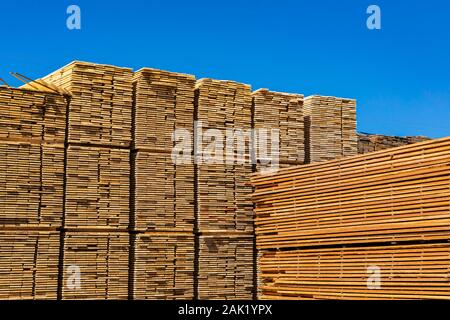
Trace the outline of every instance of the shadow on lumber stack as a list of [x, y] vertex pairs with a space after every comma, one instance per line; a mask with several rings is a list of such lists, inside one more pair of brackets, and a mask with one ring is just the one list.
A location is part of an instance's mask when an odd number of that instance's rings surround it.
[[256, 204], [256, 239], [259, 252], [259, 298], [264, 299], [401, 299], [450, 298], [448, 267], [450, 256], [450, 166], [450, 137], [338, 160], [285, 169], [273, 175], [255, 176], [251, 180], [255, 187], [254, 200]]
[[66, 113], [66, 99], [60, 95], [46, 92], [0, 87], [0, 160], [2, 187], [0, 193], [0, 299], [57, 299], [59, 244], [59, 229], [62, 223], [64, 172], [64, 148]]

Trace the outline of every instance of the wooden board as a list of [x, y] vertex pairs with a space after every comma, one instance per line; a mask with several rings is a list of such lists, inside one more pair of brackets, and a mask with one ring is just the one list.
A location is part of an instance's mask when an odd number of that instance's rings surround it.
[[28, 227], [32, 226], [53, 227], [60, 227], [62, 222], [63, 202], [64, 168], [64, 145], [38, 145], [0, 140], [0, 178], [1, 182], [0, 195], [0, 227]]
[[[280, 251], [264, 251], [260, 253], [258, 268], [260, 288], [259, 299], [450, 299], [450, 286], [448, 269], [450, 264], [450, 242], [441, 244], [428, 244], [362, 247]], [[379, 282], [375, 281], [377, 275], [379, 275]]]
[[[128, 273], [129, 251], [129, 233], [83, 232], [67, 232], [65, 236], [64, 251], [64, 266], [62, 296], [65, 300], [82, 299], [128, 299]], [[80, 286], [78, 286], [74, 280], [75, 272], [78, 268], [80, 272]]]
[[256, 226], [257, 244], [260, 249], [315, 246], [320, 245], [338, 245], [350, 243], [359, 243], [448, 239], [450, 232], [450, 186], [448, 182], [450, 175], [450, 137], [438, 140], [421, 143], [341, 160], [279, 170], [279, 174], [254, 177], [253, 182], [256, 187], [254, 198], [256, 202]]
[[0, 139], [7, 139], [10, 141], [17, 141], [38, 143], [43, 142], [64, 144], [66, 123], [66, 99], [61, 95], [15, 88], [0, 87]]
[[192, 232], [194, 228], [194, 168], [193, 164], [174, 164], [170, 153], [159, 153], [139, 151], [136, 155], [135, 166], [135, 226], [137, 230], [175, 231], [188, 231]]
[[194, 97], [195, 77], [190, 75], [159, 70], [155, 69], [145, 68], [138, 71], [134, 74], [134, 92], [135, 97], [134, 114], [134, 135], [135, 139], [134, 144], [136, 149], [144, 149], [152, 151], [159, 150], [171, 152], [177, 141], [174, 137], [175, 130], [188, 130], [190, 134], [190, 144], [192, 148], [193, 137], [192, 133], [194, 117]]
[[[255, 133], [262, 129], [268, 130], [275, 129], [279, 130], [279, 163], [295, 162], [302, 163], [305, 161], [305, 134], [303, 108], [303, 95], [270, 91], [266, 89], [260, 89], [252, 93], [254, 112], [253, 118]], [[258, 144], [256, 143], [256, 150], [260, 150]], [[267, 152], [271, 152], [269, 144]], [[258, 156], [256, 160], [260, 160]]]
[[75, 61], [43, 78], [45, 82], [68, 90], [71, 94], [69, 116], [69, 142], [73, 142], [128, 147], [131, 143], [131, 120], [133, 95], [132, 88], [132, 81], [133, 73], [131, 69], [98, 64]]
[[114, 229], [127, 229], [129, 225], [129, 204], [130, 182], [130, 150], [91, 147], [69, 146], [68, 152], [66, 198], [66, 209], [65, 226], [73, 228], [80, 227], [108, 227]]
[[163, 300], [184, 299], [193, 299], [194, 295], [194, 235], [187, 233], [160, 233], [156, 232], [152, 233], [139, 234], [136, 236], [134, 270], [134, 299], [158, 299]]
[[56, 299], [57, 295], [58, 273], [59, 241], [59, 232], [53, 231], [35, 231], [13, 230], [8, 231], [0, 230], [0, 299]]
[[198, 282], [198, 298], [202, 300], [211, 300], [224, 299], [228, 300], [247, 299], [252, 299], [253, 293], [253, 235], [213, 234], [211, 235], [201, 235], [199, 239]]
[[333, 97], [315, 96], [305, 97], [304, 104], [305, 124], [307, 127], [307, 139], [309, 142], [306, 149], [307, 156], [309, 157], [308, 162], [318, 162], [356, 155], [358, 142], [356, 131], [356, 100]]

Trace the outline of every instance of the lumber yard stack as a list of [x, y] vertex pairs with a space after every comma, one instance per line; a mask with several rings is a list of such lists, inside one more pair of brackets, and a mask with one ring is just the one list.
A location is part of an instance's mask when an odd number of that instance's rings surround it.
[[[132, 198], [134, 213], [132, 220], [133, 241], [132, 264], [132, 299], [194, 299], [194, 259], [195, 255], [194, 226], [194, 166], [192, 157], [195, 76], [147, 68], [136, 72], [133, 79], [134, 94], [133, 133], [134, 138], [132, 170], [133, 183]], [[173, 152], [180, 143], [179, 152]], [[180, 132], [180, 136], [174, 136], [175, 132]]]
[[403, 299], [450, 298], [448, 267], [450, 256], [449, 238], [450, 234], [450, 138], [444, 138], [332, 161], [284, 169], [277, 174], [254, 176], [251, 181], [255, 187], [254, 200], [256, 204], [256, 239], [259, 257], [259, 299]]
[[[252, 170], [250, 155], [251, 140], [248, 134], [251, 128], [251, 116], [252, 100], [250, 86], [232, 81], [224, 81], [209, 79], [197, 80], [195, 93], [196, 147], [194, 151], [196, 158], [196, 240], [198, 248], [197, 275], [197, 294], [199, 299], [252, 299], [254, 284], [253, 260], [254, 254], [253, 245], [253, 206], [251, 199], [252, 188], [247, 182]], [[210, 133], [215, 133], [224, 139], [211, 139]], [[240, 138], [234, 137], [233, 133], [241, 134]]]
[[374, 134], [358, 133], [358, 153], [361, 154], [387, 149], [420, 142], [429, 140], [431, 139], [423, 136], [408, 136], [404, 137], [394, 136], [390, 136]]
[[66, 113], [66, 99], [59, 94], [0, 86], [0, 163], [1, 171], [0, 212], [0, 299], [57, 299], [59, 249], [59, 229], [62, 223], [64, 179], [64, 148]]
[[[0, 298], [117, 299], [250, 299], [255, 296], [255, 244], [252, 187], [249, 182], [252, 172], [266, 170], [268, 157], [279, 156], [277, 167], [286, 168], [310, 161], [309, 150], [319, 150], [320, 144], [311, 142], [312, 137], [334, 142], [330, 152], [318, 151], [314, 162], [353, 153], [354, 100], [325, 97], [327, 107], [310, 102], [306, 111], [303, 95], [274, 92], [264, 89], [252, 93], [249, 85], [228, 81], [205, 79], [196, 81], [194, 76], [148, 68], [134, 72], [126, 68], [75, 61], [43, 78], [29, 83], [19, 89], [0, 87], [0, 159], [2, 182], [0, 212], [0, 246], [2, 250]], [[272, 154], [270, 129], [279, 130], [278, 153]], [[267, 143], [268, 154], [259, 154], [263, 142]], [[264, 138], [254, 133], [265, 129], [268, 135]]]
[[70, 92], [71, 98], [69, 113], [69, 125], [68, 140], [72, 143], [77, 143], [101, 145], [106, 145], [110, 147], [129, 147], [131, 143], [131, 118], [133, 94], [132, 89], [132, 80], [133, 74], [132, 69], [92, 63], [75, 61], [41, 79], [41, 80]]
[[[270, 166], [270, 157], [278, 156], [278, 164], [292, 164], [296, 165], [305, 163], [305, 130], [303, 108], [304, 95], [270, 91], [266, 89], [260, 89], [252, 93], [253, 101], [253, 127], [255, 130], [255, 155], [257, 164], [263, 166], [265, 156], [268, 158]], [[271, 145], [262, 145], [265, 139], [258, 139], [263, 132], [259, 131], [274, 129], [279, 130], [279, 149], [278, 153], [272, 154]], [[264, 147], [267, 149], [264, 156]]]
[[313, 95], [304, 99], [304, 107], [305, 121], [307, 130], [306, 135], [309, 142], [306, 147], [307, 159], [306, 163], [311, 163], [336, 159], [356, 155], [358, 146], [358, 140], [356, 132], [356, 101], [352, 99]]
[[130, 212], [129, 208], [130, 186], [130, 159], [133, 86], [132, 87], [133, 73], [131, 69], [91, 63], [75, 61], [40, 80], [70, 92], [70, 98], [67, 128], [65, 188], [65, 201], [61, 244], [62, 250], [62, 264], [60, 272], [60, 299], [128, 299], [129, 234]]

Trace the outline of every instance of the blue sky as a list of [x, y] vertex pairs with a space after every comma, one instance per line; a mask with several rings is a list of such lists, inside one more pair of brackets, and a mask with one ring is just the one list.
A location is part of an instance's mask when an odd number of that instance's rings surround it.
[[[263, 87], [278, 91], [331, 95], [358, 99], [358, 131], [395, 135], [426, 135], [432, 137], [450, 136], [450, 0], [409, 1], [403, 0], [345, 0], [237, 1], [233, 0], [221, 1], [86, 1], [82, 0], [62, 1], [39, 1], [23, 0], [19, 2], [3, 1], [0, 5], [0, 27], [2, 31], [0, 45], [0, 76], [14, 85], [18, 84], [8, 74], [10, 70], [36, 78], [46, 74], [74, 60], [80, 60], [119, 65], [137, 69], [144, 66], [194, 74], [199, 78], [206, 77], [229, 79], [251, 84], [254, 89]], [[379, 5], [382, 13], [382, 30], [372, 31], [366, 28], [366, 9], [371, 4]], [[82, 30], [67, 30], [66, 25], [66, 9], [71, 3], [81, 7]]]

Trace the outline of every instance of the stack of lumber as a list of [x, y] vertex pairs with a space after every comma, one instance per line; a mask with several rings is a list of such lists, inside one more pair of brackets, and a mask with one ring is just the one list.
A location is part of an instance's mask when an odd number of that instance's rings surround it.
[[0, 299], [56, 299], [57, 295], [58, 273], [59, 233], [51, 231], [30, 231], [17, 230], [0, 230]]
[[175, 145], [178, 141], [173, 136], [177, 129], [188, 130], [189, 134], [189, 140], [186, 145], [188, 154], [191, 157], [192, 147], [192, 133], [194, 117], [194, 92], [195, 76], [147, 68], [137, 71], [134, 77], [135, 98], [134, 115], [134, 132], [136, 153], [134, 162], [135, 178], [135, 228], [141, 231], [193, 231], [194, 225], [194, 172], [192, 158], [185, 162], [179, 162], [172, 153]]
[[421, 136], [406, 136], [408, 137], [391, 136], [372, 134], [358, 133], [358, 153], [361, 154], [392, 148], [424, 141], [430, 140], [429, 138]]
[[[233, 82], [208, 79], [202, 79], [197, 82], [196, 89], [196, 119], [202, 122], [202, 129], [204, 133], [209, 128], [213, 128], [222, 134], [224, 142], [222, 152], [223, 157], [216, 163], [210, 162], [206, 151], [209, 141], [202, 141], [196, 151], [203, 161], [197, 161], [198, 230], [202, 232], [207, 231], [218, 231], [222, 232], [237, 231], [251, 232], [253, 226], [252, 217], [251, 186], [247, 184], [248, 175], [253, 171], [249, 158], [231, 161], [227, 161], [229, 155], [233, 157], [237, 152], [236, 148], [228, 155], [225, 144], [227, 129], [247, 131], [251, 130], [251, 106], [252, 102], [250, 89], [248, 85]], [[246, 148], [245, 154], [249, 156], [250, 149]]]
[[[132, 136], [133, 75], [132, 69], [75, 61], [39, 80], [64, 92], [70, 93], [68, 112], [67, 152], [65, 201], [62, 241], [64, 247], [63, 264], [65, 272], [67, 266], [79, 264], [82, 276], [82, 289], [70, 290], [66, 285], [62, 289], [62, 298], [68, 299], [113, 298], [128, 298], [128, 233], [119, 234], [110, 232], [126, 232], [130, 224], [130, 151]], [[96, 231], [88, 235], [85, 231]]]
[[253, 252], [253, 235], [219, 235], [215, 234], [207, 235], [205, 234], [200, 236], [199, 240], [198, 283], [198, 298], [201, 299], [227, 300], [252, 299], [253, 293], [253, 269], [254, 265]]
[[[128, 299], [128, 273], [129, 251], [129, 237], [128, 233], [110, 232], [67, 232], [65, 235], [64, 248], [64, 265], [62, 295], [62, 299]], [[79, 283], [76, 280], [76, 270], [80, 271]]]
[[200, 232], [210, 231], [221, 232], [253, 232], [253, 205], [251, 201], [252, 188], [248, 184], [248, 178], [252, 171], [252, 167], [250, 164], [234, 165], [236, 166], [215, 164], [211, 165], [202, 164], [197, 167], [198, 175], [198, 190], [197, 192], [199, 212], [197, 221]]
[[178, 165], [173, 161], [170, 153], [161, 153], [138, 151], [135, 157], [135, 226], [137, 230], [144, 231], [188, 231], [193, 232], [194, 224], [194, 167], [192, 163], [182, 164]]
[[204, 128], [211, 128], [220, 130], [233, 129], [247, 130], [251, 129], [251, 110], [252, 106], [251, 89], [249, 85], [232, 81], [218, 80], [205, 78], [197, 81], [196, 86], [196, 119], [202, 122]]
[[[177, 142], [172, 138], [176, 129], [183, 129], [192, 131], [194, 118], [194, 95], [195, 77], [190, 75], [159, 70], [155, 69], [145, 68], [136, 72], [133, 79], [135, 94], [134, 135], [135, 139], [134, 144], [136, 149], [144, 149], [153, 151], [160, 150], [170, 153]], [[191, 146], [192, 144], [192, 134], [191, 136]]]
[[0, 199], [0, 299], [57, 299], [59, 248], [60, 238], [57, 228], [61, 227], [62, 221], [64, 186], [64, 151], [66, 112], [66, 101], [64, 97], [57, 94], [25, 89], [0, 87], [0, 178], [1, 182]]
[[[261, 299], [397, 299], [450, 299], [450, 286], [448, 269], [450, 264], [450, 243], [381, 246], [338, 248], [279, 251], [267, 251], [261, 256], [259, 270], [262, 281], [259, 288], [262, 292]], [[368, 278], [376, 270], [380, 270], [380, 289], [368, 288], [368, 279], [370, 285], [374, 285]]]
[[[305, 141], [304, 132], [303, 101], [303, 95], [277, 92], [270, 91], [266, 89], [260, 89], [252, 93], [254, 111], [253, 120], [255, 133], [258, 137], [258, 130], [267, 130], [270, 138], [270, 130], [273, 129], [279, 130], [279, 163], [288, 163], [303, 164], [305, 159], [304, 146]], [[265, 158], [261, 156], [261, 146], [256, 138], [255, 145], [256, 158], [259, 162]], [[267, 142], [267, 156], [277, 156], [271, 154], [271, 145]]]
[[331, 160], [343, 157], [352, 156], [357, 154], [358, 141], [356, 131], [356, 100], [324, 96], [311, 96], [304, 99], [304, 109], [307, 141], [308, 139], [307, 152], [308, 162], [317, 162]]
[[[253, 218], [251, 196], [252, 188], [248, 183], [248, 178], [252, 171], [250, 156], [250, 133], [252, 121], [252, 100], [250, 86], [230, 81], [203, 79], [196, 83], [195, 119], [198, 120], [197, 137], [195, 153], [196, 159], [196, 199], [197, 203], [196, 222], [197, 239], [199, 243], [197, 285], [199, 299], [251, 299], [253, 292]], [[235, 133], [242, 134], [244, 141], [236, 139]], [[213, 139], [215, 135], [220, 135], [222, 139]], [[233, 142], [227, 146], [226, 140]]]
[[155, 232], [151, 233], [138, 234], [135, 247], [134, 276], [134, 299], [194, 299], [194, 235], [191, 233], [183, 233], [169, 232], [162, 233]]
[[[194, 258], [195, 254], [194, 237], [194, 202], [195, 198], [194, 187], [194, 165], [192, 159], [194, 112], [194, 96], [195, 76], [148, 68], [144, 68], [135, 73], [133, 80], [135, 97], [133, 117], [133, 135], [134, 133], [132, 173], [134, 187], [133, 202], [134, 214], [131, 226], [136, 232], [133, 250], [133, 260], [132, 295], [134, 299], [194, 299]], [[178, 157], [184, 153], [189, 158], [184, 161]], [[175, 132], [187, 133], [186, 137], [175, 135]], [[176, 153], [177, 145], [187, 149], [181, 149]]]
[[41, 145], [5, 140], [0, 140], [0, 160], [2, 187], [0, 191], [0, 227], [10, 226], [21, 227], [60, 227], [62, 218], [64, 173], [64, 147], [56, 145]]
[[69, 146], [68, 150], [66, 196], [66, 206], [65, 227], [73, 228], [78, 227], [108, 227], [116, 229], [126, 229], [129, 225], [129, 203], [130, 179], [129, 150], [97, 147]]
[[34, 143], [38, 144], [42, 142], [51, 143], [63, 143], [65, 138], [66, 102], [63, 96], [43, 92], [12, 88], [0, 87], [0, 139], [3, 140]]
[[70, 92], [71, 96], [69, 111], [69, 129], [68, 138], [70, 142], [128, 147], [131, 143], [131, 135], [132, 91], [132, 81], [133, 73], [131, 69], [105, 65], [75, 61], [41, 79], [49, 84], [57, 86]]
[[[430, 244], [440, 242], [447, 246], [450, 238], [450, 137], [376, 152], [344, 159], [284, 169], [273, 175], [255, 176], [251, 180], [256, 189], [254, 196], [256, 204], [256, 241], [259, 254], [260, 283], [265, 283], [262, 288], [262, 297], [289, 296], [299, 298], [307, 296], [345, 298], [358, 297], [360, 283], [355, 280], [344, 281], [342, 267], [354, 268], [363, 258], [381, 268], [381, 273], [404, 272], [407, 265], [416, 267], [406, 281], [385, 280], [380, 291], [376, 290], [372, 295], [364, 293], [364, 297], [389, 298], [415, 297], [419, 298], [448, 296], [448, 275], [444, 276], [438, 272], [424, 279], [416, 269], [424, 269], [428, 266], [440, 264], [442, 259], [448, 259], [448, 246], [443, 253]], [[322, 267], [337, 277], [333, 280], [319, 274], [313, 279], [300, 278], [301, 268], [317, 268]], [[353, 270], [350, 278], [358, 278], [363, 281], [361, 270]], [[326, 265], [327, 254], [336, 256], [331, 266]], [[416, 289], [422, 287], [421, 291], [408, 291], [402, 286], [409, 286]], [[424, 246], [415, 251], [411, 244], [420, 244]], [[351, 245], [359, 249], [342, 249], [343, 245]], [[321, 246], [334, 247], [329, 251], [322, 251]], [[289, 283], [296, 274], [299, 278], [298, 282]], [[392, 246], [392, 242], [405, 244], [400, 247]], [[427, 247], [431, 248], [428, 257], [424, 252]], [[396, 270], [387, 269], [383, 262]], [[281, 248], [284, 252], [275, 252]], [[275, 263], [278, 269], [273, 269]]]

